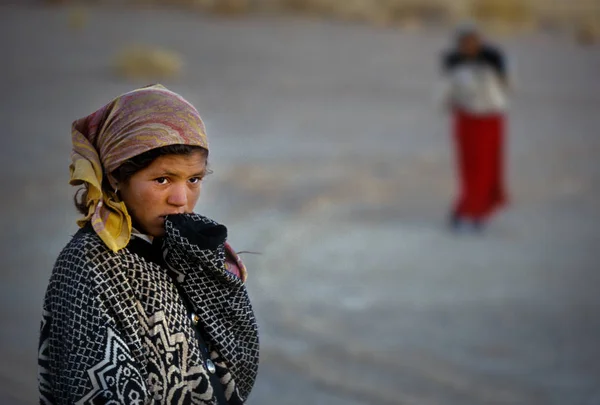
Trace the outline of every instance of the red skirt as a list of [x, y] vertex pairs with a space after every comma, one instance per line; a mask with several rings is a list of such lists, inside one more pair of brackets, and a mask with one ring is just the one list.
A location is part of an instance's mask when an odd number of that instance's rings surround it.
[[504, 178], [503, 174], [505, 118], [503, 114], [483, 115], [475, 115], [457, 110], [454, 114], [454, 134], [460, 183], [460, 195], [456, 203], [454, 212], [456, 216], [478, 220], [483, 220], [487, 217], [496, 209], [505, 204], [507, 198], [504, 186]]

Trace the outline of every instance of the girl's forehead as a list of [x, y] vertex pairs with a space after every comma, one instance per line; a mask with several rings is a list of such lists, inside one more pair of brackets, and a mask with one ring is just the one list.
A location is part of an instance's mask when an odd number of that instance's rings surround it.
[[202, 171], [206, 166], [206, 158], [201, 152], [195, 152], [187, 155], [166, 155], [158, 157], [147, 167], [147, 170], [156, 171], [186, 171], [190, 170], [195, 171]]

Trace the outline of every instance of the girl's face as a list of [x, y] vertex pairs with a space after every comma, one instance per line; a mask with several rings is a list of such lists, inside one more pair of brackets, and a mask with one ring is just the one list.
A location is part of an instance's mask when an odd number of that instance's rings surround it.
[[459, 43], [459, 48], [461, 53], [469, 57], [473, 57], [477, 55], [480, 50], [482, 45], [480, 36], [475, 33], [464, 36]]
[[126, 182], [119, 185], [120, 196], [126, 206], [135, 226], [139, 231], [154, 237], [164, 236], [164, 228], [165, 216], [173, 214], [192, 213], [200, 194], [202, 180], [206, 173], [206, 156], [200, 151], [187, 155], [167, 155], [158, 157], [147, 167], [137, 172]]

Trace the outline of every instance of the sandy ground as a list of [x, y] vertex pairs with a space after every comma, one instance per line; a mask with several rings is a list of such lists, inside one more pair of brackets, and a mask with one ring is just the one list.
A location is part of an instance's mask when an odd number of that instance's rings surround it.
[[451, 147], [446, 131], [447, 121], [432, 103], [438, 53], [445, 45], [444, 33], [435, 31], [407, 33], [317, 21], [255, 17], [243, 20], [222, 20], [175, 11], [94, 9], [84, 31], [69, 30], [66, 9], [0, 5], [0, 44], [2, 51], [0, 94], [2, 211], [0, 309], [0, 404], [34, 404], [36, 397], [36, 349], [41, 303], [54, 259], [76, 228], [68, 177], [71, 121], [101, 106], [114, 96], [142, 84], [115, 78], [110, 68], [113, 57], [124, 43], [155, 43], [181, 52], [187, 64], [181, 77], [162, 82], [191, 100], [205, 117], [211, 139], [213, 175], [208, 179], [198, 211], [227, 224], [235, 248], [262, 252], [262, 256], [245, 256], [251, 273], [249, 288], [261, 325], [262, 357], [259, 380], [248, 404], [343, 404], [472, 405], [491, 404], [600, 405], [600, 162], [600, 47], [582, 48], [563, 38], [535, 35], [501, 40], [518, 64], [518, 81], [512, 109], [508, 180], [512, 204], [481, 237], [453, 237], [444, 228], [445, 213], [454, 193]]

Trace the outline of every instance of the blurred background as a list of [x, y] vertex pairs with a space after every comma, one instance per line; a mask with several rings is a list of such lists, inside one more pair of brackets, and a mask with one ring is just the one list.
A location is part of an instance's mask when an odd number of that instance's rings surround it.
[[[16, 405], [36, 403], [37, 340], [42, 300], [55, 258], [77, 228], [68, 175], [71, 123], [132, 88], [158, 81], [190, 100], [204, 116], [209, 134], [213, 174], [207, 179], [198, 211], [228, 225], [233, 247], [262, 253], [243, 256], [251, 274], [248, 286], [260, 324], [262, 349], [259, 379], [248, 404], [441, 405], [515, 404], [600, 405], [600, 9], [599, 0], [287, 0], [73, 1], [5, 0], [0, 3], [0, 125], [1, 210], [0, 345], [0, 404]], [[456, 191], [449, 121], [434, 99], [442, 50], [449, 46], [453, 26], [464, 19], [476, 19], [493, 42], [502, 46], [515, 67], [516, 79], [511, 99], [507, 182], [512, 202], [482, 235], [452, 235], [445, 226], [446, 215]]]

